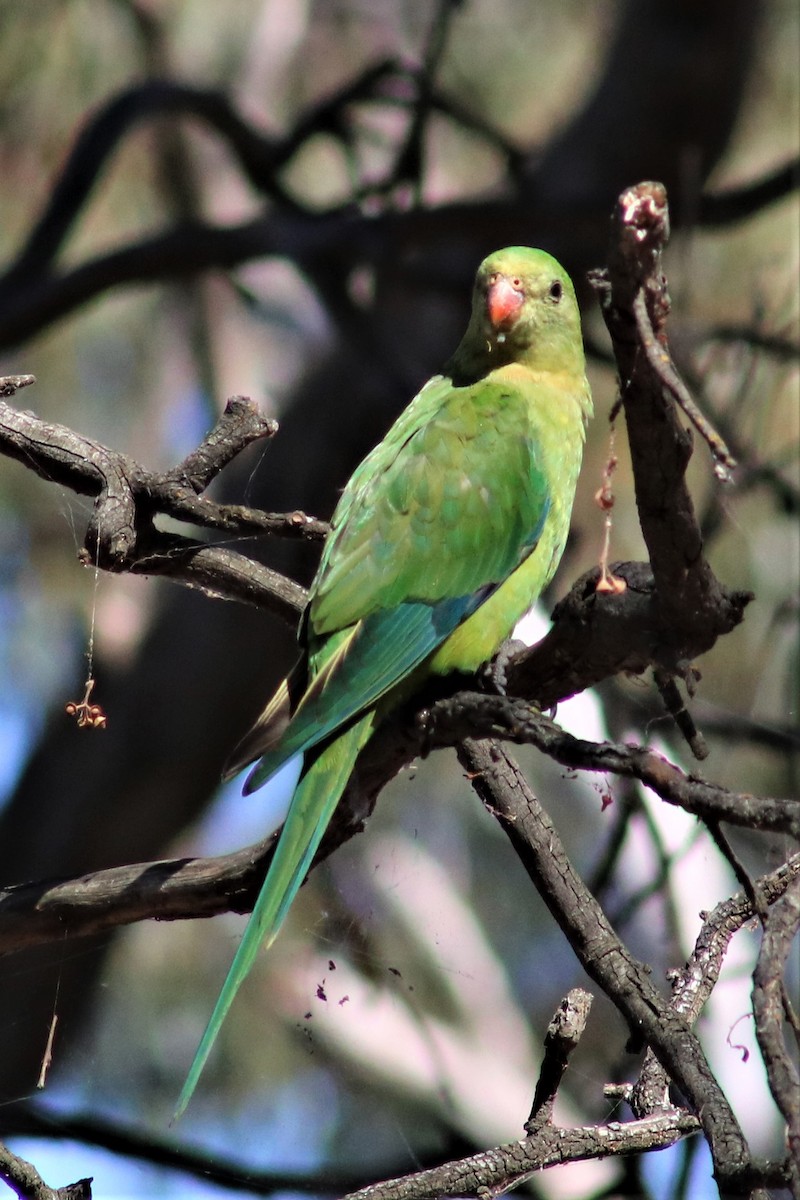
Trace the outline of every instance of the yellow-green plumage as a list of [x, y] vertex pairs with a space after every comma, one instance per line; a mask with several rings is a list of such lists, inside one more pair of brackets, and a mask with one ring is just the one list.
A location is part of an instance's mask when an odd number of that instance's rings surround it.
[[248, 778], [246, 792], [262, 785], [292, 756], [303, 752], [304, 766], [266, 879], [181, 1094], [177, 1114], [187, 1105], [225, 1015], [261, 944], [271, 944], [300, 886], [360, 752], [379, 718], [425, 674], [474, 670], [491, 658], [552, 577], [564, 549], [591, 401], [586, 379], [578, 308], [571, 282], [559, 264], [545, 252], [516, 246], [490, 255], [478, 269], [468, 330], [443, 372], [429, 381], [353, 475], [336, 509], [302, 627], [303, 657], [239, 749], [238, 766], [262, 758]]

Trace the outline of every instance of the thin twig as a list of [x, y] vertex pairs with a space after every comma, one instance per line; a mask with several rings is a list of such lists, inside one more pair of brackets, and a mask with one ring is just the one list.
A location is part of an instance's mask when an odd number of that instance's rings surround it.
[[525, 1126], [528, 1136], [534, 1135], [545, 1125], [552, 1122], [553, 1109], [557, 1093], [567, 1068], [569, 1059], [584, 1032], [593, 1000], [592, 995], [579, 987], [570, 991], [562, 1001], [550, 1022], [544, 1042], [545, 1052], [530, 1114]]
[[640, 289], [634, 301], [633, 308], [641, 345], [653, 370], [657, 373], [665, 388], [676, 401], [707, 443], [715, 464], [715, 473], [722, 482], [731, 482], [730, 471], [738, 465], [721, 437], [697, 406], [675, 368], [668, 352], [656, 336], [650, 323], [644, 289]]

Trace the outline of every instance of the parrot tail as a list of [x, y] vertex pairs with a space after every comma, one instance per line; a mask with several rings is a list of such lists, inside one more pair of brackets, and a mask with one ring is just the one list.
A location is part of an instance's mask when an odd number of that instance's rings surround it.
[[371, 734], [375, 718], [373, 711], [369, 711], [316, 755], [298, 783], [267, 874], [229, 971], [194, 1058], [173, 1117], [176, 1121], [187, 1107], [225, 1017], [240, 986], [250, 970], [261, 946], [267, 947], [273, 942], [309, 868], [333, 813], [346, 786], [359, 752]]

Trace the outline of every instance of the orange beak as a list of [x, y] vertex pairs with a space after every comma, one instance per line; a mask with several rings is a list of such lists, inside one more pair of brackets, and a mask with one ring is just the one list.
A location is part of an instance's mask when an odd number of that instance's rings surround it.
[[504, 276], [499, 276], [490, 286], [487, 293], [487, 311], [491, 325], [496, 329], [507, 329], [513, 324], [522, 307], [525, 295]]

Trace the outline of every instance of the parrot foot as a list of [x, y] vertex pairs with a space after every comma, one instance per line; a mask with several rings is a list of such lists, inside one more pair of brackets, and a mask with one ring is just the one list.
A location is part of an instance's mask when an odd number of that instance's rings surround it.
[[507, 693], [507, 669], [512, 660], [526, 648], [526, 643], [517, 639], [508, 639], [503, 643], [493, 659], [483, 667], [481, 673], [482, 681], [486, 687], [505, 697]]

